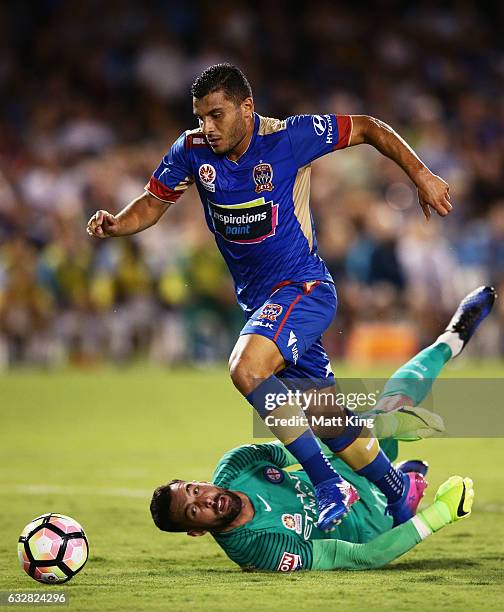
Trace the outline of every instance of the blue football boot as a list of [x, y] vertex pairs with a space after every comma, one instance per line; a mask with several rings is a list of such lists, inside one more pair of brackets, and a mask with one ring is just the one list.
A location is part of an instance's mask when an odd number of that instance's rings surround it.
[[462, 342], [462, 346], [458, 352], [451, 357], [455, 357], [460, 353], [473, 335], [480, 324], [487, 316], [490, 312], [496, 299], [496, 292], [493, 287], [485, 286], [481, 286], [470, 293], [462, 300], [445, 331], [457, 334]]
[[358, 492], [352, 485], [339, 476], [321, 483], [315, 487], [319, 516], [316, 526], [323, 531], [332, 531], [342, 520], [349, 512], [352, 505], [360, 499]]

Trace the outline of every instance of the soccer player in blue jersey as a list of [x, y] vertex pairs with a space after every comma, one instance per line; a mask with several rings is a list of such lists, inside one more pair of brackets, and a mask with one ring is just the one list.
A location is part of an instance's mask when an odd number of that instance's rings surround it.
[[[372, 117], [327, 114], [294, 116], [283, 120], [268, 118], [255, 113], [251, 87], [240, 69], [226, 63], [207, 68], [192, 84], [193, 109], [200, 127], [183, 132], [161, 161], [142, 194], [116, 215], [100, 210], [88, 222], [87, 233], [100, 238], [129, 235], [153, 226], [193, 183], [201, 198], [206, 221], [233, 276], [237, 299], [247, 319], [230, 358], [230, 372], [233, 383], [263, 418], [274, 414], [278, 423], [292, 422], [289, 417], [303, 416], [300, 406], [283, 401], [289, 384], [315, 389], [333, 388], [335, 380], [320, 337], [336, 315], [337, 299], [333, 280], [318, 253], [309, 203], [310, 164], [320, 156], [350, 146], [367, 143], [397, 163], [417, 186], [420, 207], [428, 220], [432, 209], [443, 217], [452, 210], [447, 184], [423, 164], [404, 140], [387, 125]], [[347, 424], [324, 442], [356, 471], [377, 485], [388, 501], [388, 511], [399, 525], [414, 514], [426, 484], [421, 475], [400, 473], [361, 426]], [[339, 476], [323, 454], [319, 442], [307, 424], [271, 427], [272, 431], [301, 464], [315, 487], [319, 516], [318, 526], [323, 530], [331, 529], [359, 498], [355, 488]], [[279, 398], [272, 410], [266, 410], [266, 396]], [[351, 416], [350, 410], [342, 409], [341, 417]]]

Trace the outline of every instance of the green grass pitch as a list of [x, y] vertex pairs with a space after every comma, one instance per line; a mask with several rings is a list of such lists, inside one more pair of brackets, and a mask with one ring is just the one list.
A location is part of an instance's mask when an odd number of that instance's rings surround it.
[[[503, 441], [499, 439], [432, 440], [401, 445], [401, 458], [426, 458], [431, 466], [426, 500], [431, 500], [438, 485], [451, 474], [471, 475], [475, 483], [476, 499], [473, 516], [433, 536], [387, 568], [371, 572], [304, 572], [287, 575], [242, 572], [228, 560], [210, 537], [194, 539], [181, 534], [160, 534], [151, 522], [148, 505], [152, 488], [173, 477], [208, 479], [217, 460], [227, 449], [251, 440], [251, 417], [248, 405], [233, 388], [224, 368], [213, 370], [164, 370], [139, 366], [117, 370], [45, 372], [21, 371], [0, 375], [1, 428], [0, 471], [0, 590], [64, 589], [69, 593], [71, 610], [207, 610], [325, 610], [341, 609], [410, 610], [467, 610], [503, 608], [502, 569], [504, 532]], [[37, 515], [50, 511], [68, 514], [83, 524], [90, 540], [90, 558], [83, 572], [63, 587], [39, 585], [20, 570], [17, 559], [17, 538], [25, 524]], [[460, 367], [443, 374], [459, 376], [499, 376], [503, 372], [501, 363]], [[336, 368], [336, 375], [377, 376], [389, 374], [389, 369], [369, 371]]]

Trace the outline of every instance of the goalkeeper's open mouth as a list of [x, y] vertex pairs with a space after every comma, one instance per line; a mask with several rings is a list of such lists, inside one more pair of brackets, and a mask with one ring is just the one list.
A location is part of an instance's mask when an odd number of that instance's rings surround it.
[[230, 501], [229, 497], [223, 494], [218, 497], [217, 504], [217, 512], [222, 515], [225, 515], [228, 510], [230, 505]]
[[215, 501], [215, 511], [218, 516], [226, 522], [231, 522], [238, 516], [242, 509], [242, 501], [240, 497], [232, 491], [226, 490], [218, 494]]

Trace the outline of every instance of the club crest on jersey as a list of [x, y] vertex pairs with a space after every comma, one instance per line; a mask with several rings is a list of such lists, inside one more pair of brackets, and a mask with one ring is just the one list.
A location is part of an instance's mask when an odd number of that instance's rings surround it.
[[266, 304], [262, 309], [258, 319], [266, 319], [273, 322], [277, 320], [277, 317], [281, 314], [283, 310], [283, 306], [276, 304]]
[[263, 470], [263, 475], [266, 480], [274, 484], [278, 484], [282, 483], [285, 477], [284, 473], [280, 470], [273, 466], [266, 466]]
[[255, 190], [258, 194], [264, 191], [272, 191], [274, 187], [272, 183], [273, 174], [273, 170], [271, 164], [267, 163], [260, 163], [254, 167], [253, 172], [253, 178], [256, 185]]
[[200, 181], [205, 189], [211, 192], [215, 192], [215, 186], [216, 172], [214, 167], [210, 164], [207, 163], [200, 166], [198, 172]]

